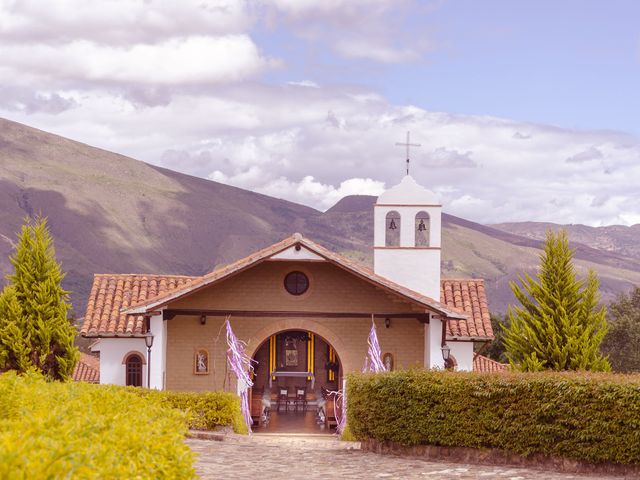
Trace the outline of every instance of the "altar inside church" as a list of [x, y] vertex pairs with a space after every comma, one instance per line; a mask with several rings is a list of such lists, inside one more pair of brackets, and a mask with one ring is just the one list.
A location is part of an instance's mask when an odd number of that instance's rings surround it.
[[332, 390], [338, 390], [338, 381], [341, 374], [340, 362], [334, 348], [324, 339], [313, 332], [300, 330], [288, 330], [272, 335], [260, 346], [253, 357], [254, 362], [253, 390], [265, 394], [269, 393], [275, 402], [281, 389], [286, 389], [293, 397], [297, 388], [304, 388], [309, 401], [314, 401], [313, 395], [319, 393], [321, 389]]

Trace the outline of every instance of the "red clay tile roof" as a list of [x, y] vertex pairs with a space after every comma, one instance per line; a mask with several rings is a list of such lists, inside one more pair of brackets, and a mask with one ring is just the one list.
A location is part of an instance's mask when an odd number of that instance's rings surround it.
[[466, 312], [472, 321], [453, 319], [449, 319], [447, 326], [447, 334], [449, 338], [454, 339], [462, 338], [487, 339], [494, 339], [483, 279], [442, 279], [441, 284], [441, 302], [445, 303], [448, 307]]
[[80, 358], [74, 370], [72, 377], [74, 381], [82, 381], [90, 383], [99, 383], [99, 358], [81, 352]]
[[81, 334], [88, 337], [103, 336], [134, 336], [143, 334], [143, 314], [165, 306], [170, 302], [221, 281], [258, 264], [296, 244], [302, 245], [332, 263], [367, 281], [412, 301], [448, 319], [448, 337], [481, 340], [487, 340], [493, 338], [484, 288], [483, 280], [442, 280], [441, 300], [437, 301], [400, 285], [376, 274], [371, 270], [304, 238], [298, 233], [275, 244], [201, 277], [145, 275], [95, 275]]
[[153, 298], [180, 287], [198, 277], [158, 275], [130, 274], [95, 274], [81, 331], [82, 336], [92, 337], [101, 335], [124, 336], [130, 336], [143, 333], [143, 317], [139, 315], [128, 315], [121, 311], [133, 304]]
[[509, 369], [509, 365], [501, 363], [487, 357], [480, 355], [476, 355], [473, 361], [473, 372], [501, 372]]

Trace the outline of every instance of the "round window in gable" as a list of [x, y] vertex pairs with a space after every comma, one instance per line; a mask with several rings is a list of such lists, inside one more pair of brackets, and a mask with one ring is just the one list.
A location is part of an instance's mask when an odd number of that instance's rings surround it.
[[299, 271], [293, 271], [286, 275], [284, 282], [285, 289], [292, 295], [302, 295], [308, 290], [309, 286], [309, 281], [307, 276], [303, 273]]

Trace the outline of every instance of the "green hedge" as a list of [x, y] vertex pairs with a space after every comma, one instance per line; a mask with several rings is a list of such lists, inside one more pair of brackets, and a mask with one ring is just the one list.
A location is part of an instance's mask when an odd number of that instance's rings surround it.
[[640, 376], [575, 373], [518, 373], [484, 374], [421, 371], [417, 370], [374, 374], [349, 374], [347, 385], [347, 416], [351, 431], [358, 440], [390, 441], [405, 445], [423, 444], [448, 446], [503, 449], [527, 456], [536, 453], [595, 462], [610, 462], [624, 464], [640, 464]]
[[0, 374], [0, 478], [177, 478], [194, 478], [193, 455], [184, 442], [186, 431], [185, 415], [177, 410], [168, 408], [159, 401], [134, 394], [122, 387], [94, 385], [83, 383], [48, 382], [35, 373], [19, 376], [12, 372]]
[[227, 392], [196, 392], [162, 391], [130, 388], [137, 394], [143, 396], [150, 396], [166, 405], [180, 410], [186, 413], [189, 428], [200, 430], [213, 430], [217, 427], [232, 427], [235, 433], [247, 434], [247, 428], [241, 412], [240, 400], [238, 396]]

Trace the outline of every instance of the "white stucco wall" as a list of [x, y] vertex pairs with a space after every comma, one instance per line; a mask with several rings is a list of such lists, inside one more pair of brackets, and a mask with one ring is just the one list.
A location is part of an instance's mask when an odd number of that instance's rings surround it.
[[473, 358], [474, 354], [473, 347], [474, 346], [473, 342], [468, 342], [448, 341], [447, 343], [449, 346], [451, 355], [454, 356], [457, 362], [457, 371], [473, 371]]
[[[441, 206], [428, 206], [376, 205], [374, 209], [374, 269], [375, 273], [439, 301], [440, 297], [441, 255]], [[415, 248], [415, 216], [422, 211], [428, 212], [430, 217], [429, 236], [429, 248]], [[400, 216], [399, 226], [400, 234], [400, 247], [389, 247], [385, 246], [386, 238], [386, 215], [392, 211], [396, 211]]]
[[158, 315], [150, 318], [150, 328], [151, 332], [154, 336], [154, 341], [151, 353], [151, 375], [150, 388], [163, 390], [165, 388], [166, 368], [167, 330], [166, 322], [163, 319], [162, 312]]
[[375, 249], [374, 254], [374, 269], [375, 273], [406, 287], [438, 301], [440, 300], [440, 250], [388, 249]]
[[[126, 368], [123, 362], [127, 354], [131, 352], [138, 352], [143, 359], [142, 386], [147, 387], [147, 371], [148, 351], [143, 338], [102, 338], [92, 347], [92, 351], [100, 352], [100, 384], [126, 385]], [[154, 336], [154, 341], [151, 351], [150, 388], [164, 389], [166, 372], [166, 353], [167, 335], [166, 322], [163, 321], [162, 314], [151, 317], [150, 326], [151, 332]]]
[[139, 353], [143, 360], [143, 386], [147, 386], [147, 350], [143, 338], [101, 338], [98, 343], [93, 346], [92, 351], [100, 351], [100, 383], [105, 384], [126, 385], [124, 357], [130, 352], [134, 351]]
[[440, 319], [431, 318], [429, 324], [425, 325], [425, 368], [438, 369], [444, 369], [444, 360], [442, 356], [441, 344], [442, 336], [442, 323]]

